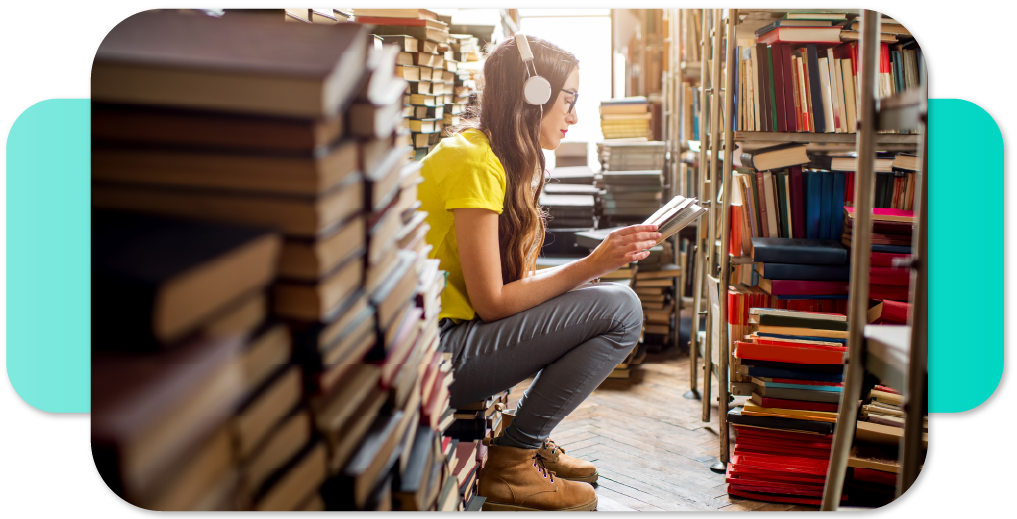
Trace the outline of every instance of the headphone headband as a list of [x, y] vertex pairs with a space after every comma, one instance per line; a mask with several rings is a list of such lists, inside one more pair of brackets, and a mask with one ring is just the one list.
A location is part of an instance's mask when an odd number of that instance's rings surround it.
[[[546, 103], [550, 99], [551, 89], [549, 82], [544, 78], [539, 75], [533, 62], [534, 57], [527, 40], [525, 36], [521, 31], [515, 34], [515, 42], [526, 71], [529, 77], [524, 81], [523, 88], [524, 99], [528, 104], [541, 106]], [[533, 67], [533, 75], [529, 75], [528, 63]]]

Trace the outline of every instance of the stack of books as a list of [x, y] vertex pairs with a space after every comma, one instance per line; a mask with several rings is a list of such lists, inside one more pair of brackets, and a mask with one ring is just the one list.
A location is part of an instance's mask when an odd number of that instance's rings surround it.
[[628, 356], [608, 374], [607, 379], [627, 379], [631, 377], [632, 369], [642, 364], [645, 360], [648, 350], [647, 346], [641, 340], [639, 345], [631, 350]]
[[[194, 445], [189, 485], [157, 499], [146, 486], [125, 489], [123, 494], [159, 509], [388, 510], [408, 470], [421, 423], [436, 434], [447, 409], [451, 369], [437, 339], [437, 316], [445, 277], [427, 257], [426, 226], [416, 198], [420, 167], [408, 158], [407, 134], [397, 131], [405, 80], [393, 77], [397, 52], [390, 49], [371, 50], [369, 30], [359, 24], [288, 24], [255, 16], [226, 15], [220, 18], [147, 11], [122, 22], [100, 46], [93, 75], [93, 205], [99, 208], [189, 219], [206, 234], [229, 224], [276, 231], [276, 245], [247, 246], [189, 274], [172, 293], [167, 341], [237, 290], [244, 290], [245, 304], [218, 312], [186, 336], [189, 341], [229, 331], [239, 335], [234, 352], [208, 345], [202, 355], [164, 362], [211, 369], [230, 354], [240, 358], [238, 373], [217, 375], [218, 385], [202, 388], [202, 371], [187, 371], [184, 386], [163, 386], [185, 380], [139, 368], [159, 390], [157, 402], [147, 401], [145, 420], [170, 421], [166, 405], [226, 406], [217, 416], [234, 416], [222, 427], [227, 449], [217, 451]], [[197, 235], [146, 264], [138, 253], [130, 259], [149, 276], [176, 276], [184, 272], [149, 268], [177, 255], [195, 264], [209, 260], [205, 251], [213, 244], [224, 247], [239, 239], [223, 230], [216, 236]], [[155, 477], [163, 447], [157, 444], [147, 455], [144, 478]], [[248, 256], [251, 249], [266, 254], [267, 267], [258, 267]], [[147, 322], [121, 311], [117, 320], [135, 327]], [[276, 59], [261, 52], [264, 39], [274, 41]], [[220, 477], [197, 472], [231, 465]], [[268, 297], [260, 293], [251, 275], [269, 288]], [[205, 292], [196, 300], [186, 299], [198, 286]], [[190, 441], [192, 433], [180, 433], [178, 442]], [[206, 271], [216, 275], [201, 282]]]
[[616, 139], [643, 138], [649, 140], [653, 139], [653, 133], [651, 125], [652, 116], [647, 99], [641, 96], [637, 97], [620, 98], [602, 101], [600, 105], [601, 121], [601, 128], [604, 139]]
[[449, 35], [447, 24], [439, 20], [436, 14], [426, 9], [357, 9], [357, 23], [372, 25], [372, 33], [382, 38], [385, 43], [395, 45], [398, 49], [396, 76], [409, 82], [403, 96], [403, 127], [410, 130], [414, 158], [419, 160], [441, 139], [446, 101], [450, 104], [453, 100], [451, 78], [446, 82], [445, 72], [455, 72], [455, 62], [446, 63], [444, 52], [448, 49]]
[[665, 143], [658, 141], [649, 141], [641, 139], [617, 139], [597, 142], [598, 156], [602, 170], [608, 171], [663, 170], [665, 154]]
[[847, 321], [846, 315], [754, 308], [749, 311], [756, 319], [753, 333], [735, 343], [733, 370], [750, 379], [748, 383], [734, 383], [751, 389], [751, 397], [745, 404], [730, 411], [727, 418], [736, 430], [734, 449], [727, 471], [728, 492], [732, 495], [766, 501], [817, 505], [821, 502], [843, 382], [843, 366], [846, 353]]
[[645, 322], [643, 332], [643, 344], [652, 345], [655, 351], [671, 343], [672, 333], [676, 330], [675, 313], [676, 302], [673, 297], [675, 281], [681, 274], [681, 268], [672, 262], [673, 257], [672, 246], [658, 245], [650, 249], [650, 255], [646, 259], [638, 261], [638, 271], [635, 278], [634, 291], [641, 301]]
[[[256, 506], [297, 505], [314, 493], [313, 480], [324, 478], [323, 454], [310, 444], [307, 413], [299, 408], [300, 376], [289, 362], [289, 341], [286, 331], [266, 320], [266, 287], [276, 276], [276, 258], [282, 242], [277, 234], [250, 228], [155, 217], [134, 213], [92, 210], [92, 448], [97, 468], [107, 485], [126, 501], [141, 507], [163, 510], [233, 510], [241, 499]], [[296, 462], [312, 484], [298, 488], [281, 502], [273, 482], [266, 482], [267, 472], [291, 461], [296, 450], [306, 451]], [[295, 422], [298, 429], [281, 453], [252, 453], [250, 447], [281, 422]], [[265, 403], [259, 389], [266, 385], [286, 386], [278, 391], [287, 407], [269, 408], [255, 417], [230, 417], [250, 399]], [[285, 468], [273, 481], [287, 477]], [[255, 485], [244, 481], [253, 476]]]
[[[859, 412], [854, 445], [848, 459], [849, 475], [844, 485], [861, 506], [882, 506], [893, 500], [899, 471], [899, 447], [904, 428], [903, 397], [893, 389], [883, 386], [876, 386], [866, 397]], [[923, 448], [927, 449], [928, 417], [924, 416]]]
[[662, 203], [663, 185], [663, 178], [659, 170], [623, 171], [603, 170], [597, 177], [596, 186], [604, 191], [600, 199], [600, 210], [605, 228], [638, 224], [659, 209]]
[[562, 142], [554, 152], [555, 160], [555, 168], [588, 166], [588, 143], [584, 142]]
[[[451, 83], [452, 102], [445, 105], [446, 111], [443, 121], [446, 130], [443, 135], [447, 136], [462, 123], [462, 118], [466, 109], [471, 103], [476, 101], [477, 87], [477, 79], [482, 71], [484, 55], [478, 37], [470, 34], [450, 34], [449, 50], [445, 54], [446, 64], [457, 63], [455, 72], [447, 70], [442, 74], [447, 84]], [[448, 21], [451, 26], [451, 16]]]

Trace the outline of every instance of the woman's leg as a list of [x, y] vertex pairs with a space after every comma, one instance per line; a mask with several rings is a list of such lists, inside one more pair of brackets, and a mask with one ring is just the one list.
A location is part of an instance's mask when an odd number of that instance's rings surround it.
[[637, 342], [642, 322], [640, 301], [630, 288], [612, 284], [603, 284], [571, 291], [526, 311], [492, 323], [476, 320], [451, 328], [441, 338], [443, 346], [452, 346], [455, 375], [450, 391], [452, 408], [484, 399], [533, 375], [538, 374], [518, 404], [515, 418], [499, 441], [501, 445], [529, 449], [539, 448], [552, 429], [587, 397], [627, 355]]

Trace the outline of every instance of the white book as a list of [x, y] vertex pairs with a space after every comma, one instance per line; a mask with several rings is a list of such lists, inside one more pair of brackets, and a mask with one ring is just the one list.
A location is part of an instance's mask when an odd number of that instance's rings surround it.
[[847, 115], [847, 129], [848, 133], [857, 133], [857, 117], [855, 109], [855, 95], [854, 82], [851, 63], [849, 59], [837, 59], [841, 66], [841, 71], [845, 95], [845, 104]]
[[818, 58], [819, 67], [820, 87], [822, 98], [822, 102], [826, 124], [825, 133], [830, 133], [834, 132], [834, 127], [835, 121], [833, 113], [832, 97], [830, 89], [830, 78], [828, 61], [826, 57]]
[[832, 49], [827, 49], [827, 60], [829, 68], [830, 88], [832, 98], [831, 98], [835, 124], [835, 133], [846, 133], [846, 122], [844, 108], [843, 110], [844, 102], [839, 79], [840, 75], [837, 66], [837, 61], [833, 56]]
[[808, 312], [765, 308], [749, 308], [750, 315], [777, 315], [789, 317], [795, 317], [820, 320], [825, 320], [843, 322], [847, 321], [847, 315]]
[[772, 174], [770, 171], [763, 171], [763, 182], [767, 216], [768, 235], [771, 237], [779, 237], [780, 235], [777, 220], [777, 210], [775, 202], [776, 198], [776, 193], [774, 193]]

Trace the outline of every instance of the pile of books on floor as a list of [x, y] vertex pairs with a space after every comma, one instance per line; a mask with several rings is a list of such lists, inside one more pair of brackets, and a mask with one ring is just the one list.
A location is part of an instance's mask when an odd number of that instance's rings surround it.
[[[858, 21], [847, 21], [845, 13], [792, 13], [756, 31], [755, 43], [746, 48], [737, 48], [735, 130], [785, 132], [856, 133], [857, 112], [860, 98], [857, 84], [858, 66]], [[926, 74], [922, 52], [907, 30], [891, 19], [885, 18], [883, 24], [877, 96], [882, 98], [920, 87]]]
[[749, 390], [751, 397], [743, 406], [734, 408], [727, 414], [736, 431], [734, 450], [727, 471], [728, 492], [732, 495], [766, 501], [819, 505], [822, 498], [843, 379], [843, 365], [846, 354], [847, 318], [842, 314], [786, 311], [753, 307], [749, 312], [756, 320], [753, 333], [735, 343], [733, 369], [751, 381], [732, 384]]
[[638, 270], [635, 280], [634, 291], [640, 300], [645, 320], [642, 343], [650, 347], [653, 352], [657, 352], [665, 346], [673, 343], [672, 333], [676, 330], [674, 288], [676, 281], [681, 276], [681, 268], [673, 262], [673, 247], [666, 243], [650, 248], [650, 254], [646, 259], [638, 261]]
[[635, 97], [621, 98], [602, 101], [600, 105], [601, 123], [601, 128], [604, 139], [616, 139], [643, 138], [649, 140], [653, 140], [652, 121], [652, 116], [647, 99], [641, 96]]
[[[368, 29], [358, 24], [287, 24], [255, 16], [227, 15], [220, 18], [154, 11], [137, 14], [116, 26], [99, 49], [93, 74], [93, 208], [116, 212], [115, 217], [94, 216], [96, 224], [113, 223], [106, 234], [93, 230], [94, 265], [93, 284], [112, 283], [108, 295], [122, 294], [115, 303], [93, 302], [93, 312], [113, 311], [118, 336], [131, 329], [168, 348], [165, 354], [109, 358], [117, 376], [95, 377], [95, 417], [94, 445], [103, 452], [102, 474], [126, 500], [156, 509], [386, 510], [405, 474], [419, 427], [437, 409], [445, 413], [451, 366], [438, 348], [437, 317], [445, 277], [427, 257], [426, 224], [415, 197], [420, 168], [408, 159], [394, 120], [378, 116], [392, 109], [371, 95], [403, 87], [388, 68], [368, 66]], [[264, 86], [306, 81], [310, 72], [326, 95], [308, 96]], [[286, 63], [267, 60], [258, 50], [265, 39], [271, 40]], [[309, 73], [296, 73], [289, 60], [303, 55]], [[97, 354], [93, 373], [103, 373], [106, 360]], [[155, 426], [175, 433], [161, 436], [143, 432]], [[102, 336], [102, 320], [93, 316], [94, 332]], [[311, 57], [306, 48], [325, 49]]]
[[[877, 507], [893, 501], [899, 472], [899, 447], [904, 428], [903, 398], [895, 389], [877, 385], [866, 397], [859, 412], [854, 445], [848, 459], [849, 472], [844, 486], [853, 496], [852, 500], [858, 505]], [[928, 418], [926, 414], [923, 418], [923, 447], [927, 449]]]

